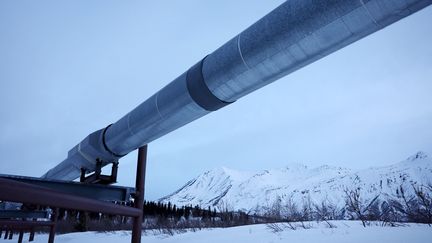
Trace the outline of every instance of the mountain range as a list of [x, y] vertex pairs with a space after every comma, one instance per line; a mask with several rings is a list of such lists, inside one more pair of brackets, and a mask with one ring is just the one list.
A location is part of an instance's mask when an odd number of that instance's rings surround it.
[[326, 165], [312, 168], [302, 164], [292, 164], [283, 168], [254, 172], [238, 171], [223, 167], [208, 171], [189, 181], [182, 187], [173, 193], [158, 200], [165, 203], [170, 202], [179, 206], [184, 205], [199, 205], [204, 208], [209, 207], [214, 207], [220, 210], [239, 210], [251, 213], [260, 213], [271, 208], [277, 199], [283, 202], [291, 200], [299, 205], [306, 200], [310, 200], [314, 203], [327, 202], [342, 208], [345, 203], [346, 190], [360, 189], [361, 198], [366, 201], [377, 196], [384, 198], [398, 197], [402, 186], [406, 194], [413, 193], [413, 186], [426, 185], [432, 185], [432, 159], [423, 152], [419, 152], [398, 163], [389, 166], [375, 167], [356, 171], [345, 168]]

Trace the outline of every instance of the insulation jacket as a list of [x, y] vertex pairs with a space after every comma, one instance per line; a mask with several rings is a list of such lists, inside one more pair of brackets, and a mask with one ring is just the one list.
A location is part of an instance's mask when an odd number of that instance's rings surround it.
[[68, 157], [42, 177], [53, 179], [72, 180], [80, 176], [80, 168], [84, 168], [89, 172], [94, 170], [96, 158], [102, 160], [104, 165], [113, 162], [132, 151], [174, 130], [211, 112], [217, 110], [258, 89], [321, 58], [387, 26], [431, 4], [432, 0], [288, 0], [200, 61], [112, 125], [91, 134], [69, 151]]

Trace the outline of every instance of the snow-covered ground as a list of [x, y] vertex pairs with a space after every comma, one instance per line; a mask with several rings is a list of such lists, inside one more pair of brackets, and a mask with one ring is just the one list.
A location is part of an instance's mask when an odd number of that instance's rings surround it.
[[[362, 243], [366, 242], [411, 243], [423, 242], [428, 243], [432, 242], [432, 227], [427, 225], [415, 224], [407, 224], [397, 227], [383, 227], [378, 225], [374, 225], [364, 228], [359, 221], [333, 221], [332, 223], [337, 228], [329, 228], [326, 223], [319, 223], [313, 222], [305, 224], [312, 227], [308, 229], [298, 227], [296, 230], [286, 228], [282, 231], [276, 233], [267, 225], [262, 224], [229, 228], [205, 229], [200, 231], [175, 234], [172, 236], [155, 232], [148, 231], [143, 235], [142, 242], [147, 243], [159, 242], [164, 243], [178, 242], [199, 243], [204, 242], [209, 243], [213, 242], [217, 243], [226, 242], [246, 243], [275, 242], [330, 243]], [[56, 242], [79, 243], [91, 242], [94, 243], [115, 243], [130, 242], [130, 231], [118, 231], [111, 233], [95, 233], [91, 232], [81, 233], [74, 233], [56, 236]], [[47, 242], [47, 235], [43, 235], [37, 234], [34, 243]], [[0, 242], [12, 242], [1, 239]], [[25, 243], [28, 239], [26, 234]], [[15, 235], [13, 242], [17, 239]], [[283, 227], [282, 223], [278, 225]]]

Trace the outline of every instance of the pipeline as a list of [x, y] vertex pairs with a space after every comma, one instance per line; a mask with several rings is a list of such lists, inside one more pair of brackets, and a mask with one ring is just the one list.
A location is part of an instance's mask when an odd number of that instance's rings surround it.
[[66, 159], [45, 174], [43, 178], [66, 180], [73, 180], [79, 177], [81, 168], [89, 172], [94, 171], [96, 159], [102, 160], [104, 165], [115, 162], [128, 153], [211, 112], [215, 111], [268, 84], [389, 25], [430, 5], [432, 0], [288, 0], [193, 66], [177, 78], [116, 122], [87, 136], [84, 140], [70, 150]]

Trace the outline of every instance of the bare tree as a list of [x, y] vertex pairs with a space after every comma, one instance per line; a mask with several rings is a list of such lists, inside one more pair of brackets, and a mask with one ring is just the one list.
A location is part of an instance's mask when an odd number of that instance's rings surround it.
[[423, 186], [419, 186], [417, 187], [413, 185], [413, 187], [415, 195], [416, 203], [417, 203], [415, 209], [415, 216], [418, 222], [422, 223], [426, 223], [430, 225], [432, 224], [432, 185]]
[[283, 215], [282, 208], [282, 200], [280, 196], [277, 196], [270, 208], [266, 215], [268, 217], [274, 219], [274, 221], [281, 221], [282, 219], [282, 213]]
[[405, 189], [402, 184], [397, 191], [398, 197], [392, 200], [392, 205], [397, 212], [397, 213], [401, 215], [401, 221], [405, 221], [412, 222], [432, 224], [432, 184], [424, 185], [418, 185], [410, 184], [413, 189], [413, 193], [409, 193], [409, 191]]
[[341, 218], [339, 213], [337, 212], [341, 211], [337, 209], [336, 205], [333, 204], [325, 200], [318, 204], [314, 204], [314, 208], [315, 218], [318, 221], [322, 221], [326, 222], [329, 228], [334, 228], [337, 227], [329, 222], [331, 220], [339, 219]]
[[302, 208], [300, 217], [300, 221], [308, 221], [313, 220], [314, 216], [314, 214], [312, 202], [309, 194], [306, 198], [303, 198], [302, 203]]
[[283, 206], [284, 211], [283, 213], [285, 222], [294, 222], [299, 221], [302, 219], [302, 215], [297, 205], [294, 201], [292, 197], [292, 196], [287, 199], [287, 200], [284, 207]]
[[351, 213], [353, 218], [361, 220], [362, 223], [364, 227], [366, 227], [368, 222], [368, 216], [370, 216], [371, 209], [372, 209], [379, 199], [379, 195], [375, 196], [370, 202], [363, 202], [360, 195], [360, 188], [356, 188], [355, 190], [349, 190], [347, 187], [344, 191], [346, 195], [346, 207], [348, 212]]

